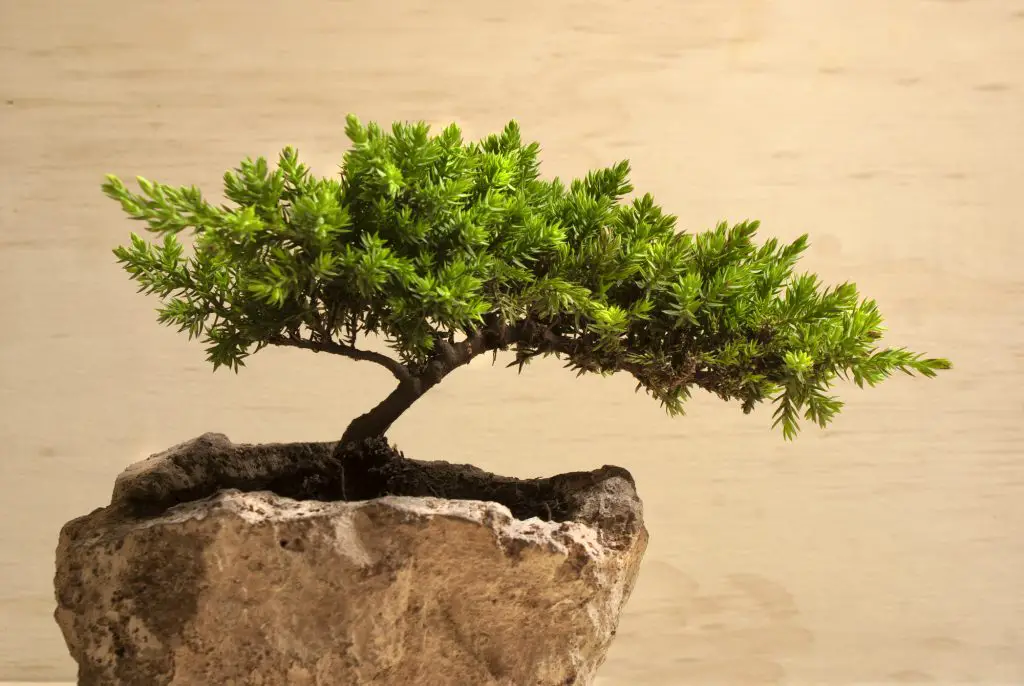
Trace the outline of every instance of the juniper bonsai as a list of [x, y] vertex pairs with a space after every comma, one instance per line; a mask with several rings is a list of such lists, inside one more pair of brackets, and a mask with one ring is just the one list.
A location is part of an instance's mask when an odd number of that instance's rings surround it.
[[[879, 348], [884, 323], [874, 300], [862, 299], [853, 283], [825, 287], [814, 274], [793, 271], [809, 240], [754, 242], [759, 222], [748, 221], [694, 234], [676, 230], [676, 220], [646, 195], [630, 200], [629, 163], [624, 161], [567, 183], [539, 177], [538, 143], [523, 144], [516, 122], [478, 142], [465, 142], [455, 124], [433, 136], [428, 125], [395, 123], [389, 131], [349, 115], [345, 132], [352, 143], [335, 178], [316, 178], [291, 147], [283, 149], [275, 169], [264, 158], [248, 159], [222, 177], [228, 204], [214, 205], [195, 187], [174, 187], [137, 178], [141, 193], [132, 192], [118, 177], [109, 174], [102, 190], [161, 240], [151, 244], [136, 234], [113, 254], [143, 291], [160, 297], [159, 321], [203, 339], [212, 368], [240, 369], [248, 355], [269, 346], [295, 347], [379, 364], [394, 376], [397, 387], [375, 407], [350, 422], [337, 446], [383, 436], [410, 406], [452, 372], [483, 353], [510, 351], [519, 370], [537, 356], [554, 356], [579, 373], [628, 373], [672, 415], [679, 415], [695, 387], [740, 404], [747, 414], [766, 399], [775, 403], [774, 423], [788, 440], [796, 437], [801, 417], [825, 427], [841, 410], [842, 402], [828, 391], [839, 377], [873, 386], [897, 371], [931, 377], [951, 364], [901, 348]], [[367, 338], [383, 338], [391, 355], [365, 348]], [[188, 254], [178, 236], [187, 229], [195, 237]]]

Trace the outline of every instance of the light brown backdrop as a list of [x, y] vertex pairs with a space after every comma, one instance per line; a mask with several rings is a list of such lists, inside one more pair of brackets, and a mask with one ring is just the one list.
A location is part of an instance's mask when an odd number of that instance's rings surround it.
[[392, 436], [410, 456], [473, 462], [488, 469], [526, 477], [617, 462], [634, 471], [646, 504], [652, 544], [601, 685], [1024, 682], [1024, 463], [1022, 456], [1024, 325], [1021, 232], [1024, 192], [1024, 3], [1013, 0], [919, 1], [866, 0], [476, 1], [452, 0], [248, 3], [237, 0], [113, 1], [0, 0], [0, 498], [0, 679], [71, 679], [74, 671], [51, 616], [53, 550], [61, 523], [106, 502], [114, 475], [128, 462], [210, 429], [244, 442], [329, 439], [389, 389], [389, 377], [376, 368], [296, 351], [261, 352], [241, 375], [211, 374], [197, 345], [154, 322], [154, 301], [137, 295], [108, 252], [135, 227], [98, 190], [104, 172], [213, 187], [245, 155], [271, 154], [292, 143], [320, 173], [333, 173], [345, 147], [343, 116], [460, 122], [472, 137], [490, 133], [514, 117], [544, 148], [544, 173], [568, 177], [628, 156], [638, 189], [652, 192], [689, 230], [704, 229], [721, 219], [760, 218], [764, 237], [811, 233], [813, 246], [804, 264], [830, 280], [854, 279], [887, 313], [892, 343], [949, 356], [958, 368], [935, 382], [899, 378], [870, 393], [843, 388], [849, 409], [828, 432], [809, 430], [792, 446], [770, 431], [767, 411], [751, 416], [701, 396], [686, 419], [670, 420], [624, 378], [577, 380], [554, 363], [532, 366], [522, 377], [484, 362], [458, 373], [400, 421]]

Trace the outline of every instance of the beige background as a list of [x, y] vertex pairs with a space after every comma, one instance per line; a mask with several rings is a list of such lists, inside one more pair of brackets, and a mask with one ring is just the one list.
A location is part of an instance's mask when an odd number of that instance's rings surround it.
[[238, 160], [295, 144], [319, 173], [333, 173], [345, 146], [343, 118], [457, 120], [474, 137], [499, 129], [511, 117], [544, 146], [545, 174], [572, 176], [628, 156], [638, 189], [651, 191], [689, 230], [705, 229], [720, 219], [761, 218], [764, 236], [813, 235], [805, 265], [829, 280], [854, 279], [887, 313], [891, 342], [950, 357], [958, 368], [935, 382], [899, 378], [870, 393], [843, 388], [849, 409], [828, 432], [809, 430], [792, 446], [768, 430], [768, 412], [745, 418], [737, 409], [700, 396], [686, 419], [670, 420], [626, 378], [577, 380], [553, 363], [530, 367], [523, 377], [484, 362], [456, 374], [397, 424], [393, 437], [410, 456], [473, 462], [488, 469], [527, 477], [615, 462], [633, 470], [645, 501], [653, 543], [602, 678], [602, 686], [700, 684], [1024, 683], [1024, 338], [1021, 218], [1024, 213], [1024, 2], [1017, 0], [630, 0], [484, 2], [451, 0], [249, 3], [240, 0], [114, 1], [0, 0], [0, 499], [0, 679], [68, 680], [74, 672], [51, 614], [53, 552], [60, 524], [106, 502], [114, 475], [127, 463], [209, 429], [246, 442], [336, 438], [348, 420], [389, 391], [389, 376], [377, 368], [298, 351], [261, 352], [242, 374], [211, 373], [197, 344], [155, 323], [152, 300], [137, 295], [108, 252], [134, 228], [98, 190], [105, 172], [213, 187]]

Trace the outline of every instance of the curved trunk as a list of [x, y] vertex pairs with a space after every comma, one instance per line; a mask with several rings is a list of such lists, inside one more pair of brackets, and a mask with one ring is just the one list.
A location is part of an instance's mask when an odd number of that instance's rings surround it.
[[372, 409], [356, 418], [348, 425], [336, 449], [336, 453], [340, 453], [348, 444], [361, 442], [367, 439], [383, 437], [397, 419], [418, 399], [430, 388], [417, 379], [401, 382], [383, 401]]
[[335, 457], [342, 459], [350, 444], [383, 437], [395, 421], [417, 400], [454, 370], [469, 363], [472, 359], [483, 352], [504, 349], [514, 342], [533, 341], [547, 350], [569, 352], [572, 344], [531, 321], [522, 321], [511, 327], [500, 325], [496, 319], [497, 315], [492, 315], [487, 327], [476, 332], [459, 343], [452, 343], [442, 340], [437, 341], [437, 351], [433, 359], [414, 377], [408, 368], [395, 375], [402, 379], [397, 387], [382, 401], [369, 411], [356, 418], [349, 424], [334, 451]]

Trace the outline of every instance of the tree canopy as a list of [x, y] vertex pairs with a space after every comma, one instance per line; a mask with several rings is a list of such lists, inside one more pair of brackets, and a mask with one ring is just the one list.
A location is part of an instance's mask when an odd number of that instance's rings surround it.
[[[226, 204], [213, 204], [195, 187], [174, 187], [138, 177], [139, 192], [132, 192], [116, 175], [107, 176], [103, 192], [160, 239], [152, 243], [133, 233], [129, 244], [113, 251], [140, 290], [160, 297], [159, 320], [204, 341], [211, 365], [239, 370], [247, 356], [269, 345], [300, 347], [380, 363], [417, 396], [481, 351], [512, 350], [519, 368], [537, 356], [555, 355], [580, 374], [627, 372], [672, 414], [680, 414], [694, 387], [740, 403], [746, 413], [766, 399], [775, 402], [775, 423], [789, 440], [796, 435], [801, 417], [824, 426], [841, 410], [842, 402], [828, 392], [839, 377], [873, 386], [897, 371], [931, 377], [950, 363], [901, 348], [878, 347], [884, 324], [875, 301], [862, 298], [852, 282], [827, 287], [813, 274], [794, 271], [809, 240], [754, 242], [759, 222], [725, 223], [701, 233], [682, 232], [649, 194], [632, 199], [627, 160], [568, 182], [539, 176], [539, 144], [523, 142], [516, 122], [477, 142], [466, 142], [455, 124], [434, 135], [425, 123], [395, 123], [389, 130], [349, 115], [345, 132], [352, 143], [335, 178], [316, 178], [291, 147], [283, 149], [274, 169], [265, 158], [247, 159], [223, 177]], [[361, 337], [381, 335], [392, 356], [358, 347]], [[185, 230], [195, 237], [190, 247], [178, 240]]]

